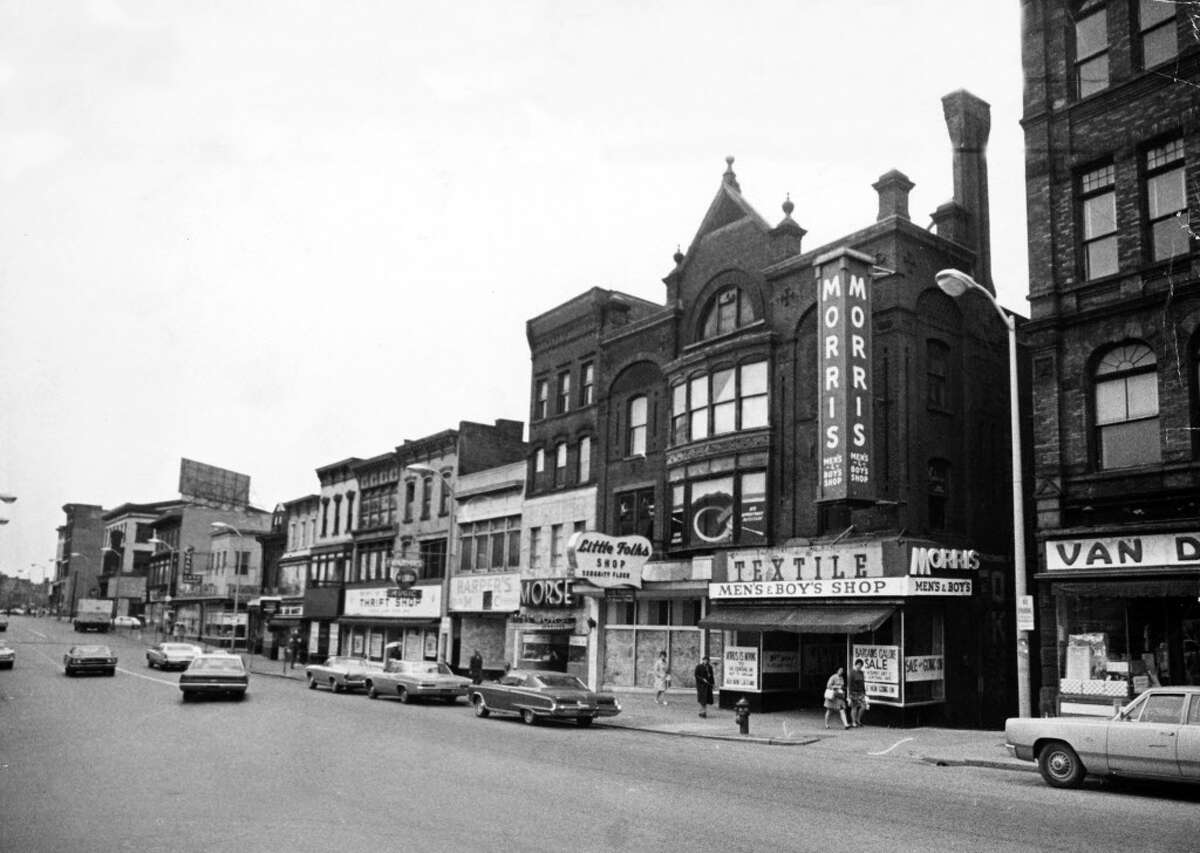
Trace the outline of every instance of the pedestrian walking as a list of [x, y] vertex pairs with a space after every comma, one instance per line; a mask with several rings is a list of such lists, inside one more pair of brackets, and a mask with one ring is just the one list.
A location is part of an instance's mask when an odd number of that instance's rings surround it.
[[299, 632], [295, 632], [291, 635], [290, 644], [290, 668], [294, 669], [301, 650], [301, 638]]
[[469, 661], [469, 674], [473, 684], [480, 684], [482, 680], [483, 659], [478, 649], [475, 649]]
[[851, 727], [861, 727], [862, 714], [869, 708], [865, 685], [865, 675], [863, 671], [864, 661], [860, 659], [855, 659], [853, 668], [848, 677], [849, 685], [850, 723]]
[[664, 705], [668, 704], [664, 694], [669, 687], [671, 682], [671, 677], [665, 649], [660, 654], [653, 667], [653, 679], [656, 692], [655, 702]]
[[707, 705], [713, 704], [714, 671], [709, 658], [706, 654], [694, 670], [695, 687], [698, 703], [700, 707], [699, 717], [707, 718]]
[[851, 728], [846, 715], [845, 672], [844, 667], [838, 667], [837, 671], [828, 679], [824, 693], [824, 703], [825, 713], [824, 717], [825, 729], [829, 728], [830, 711], [838, 711], [845, 730]]

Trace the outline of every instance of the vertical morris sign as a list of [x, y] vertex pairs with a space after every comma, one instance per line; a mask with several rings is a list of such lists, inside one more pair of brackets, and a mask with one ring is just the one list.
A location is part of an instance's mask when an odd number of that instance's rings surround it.
[[818, 501], [873, 500], [872, 453], [873, 419], [871, 377], [871, 335], [870, 284], [871, 257], [843, 247], [819, 258], [815, 261], [819, 293], [818, 338], [820, 475]]

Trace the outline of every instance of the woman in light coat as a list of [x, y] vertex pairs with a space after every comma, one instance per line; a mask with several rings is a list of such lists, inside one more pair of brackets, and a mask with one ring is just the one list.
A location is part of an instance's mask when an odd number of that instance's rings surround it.
[[850, 729], [846, 714], [846, 700], [844, 667], [839, 667], [835, 673], [827, 680], [824, 703], [825, 711], [824, 720], [826, 729], [829, 728], [830, 711], [837, 711], [845, 729]]

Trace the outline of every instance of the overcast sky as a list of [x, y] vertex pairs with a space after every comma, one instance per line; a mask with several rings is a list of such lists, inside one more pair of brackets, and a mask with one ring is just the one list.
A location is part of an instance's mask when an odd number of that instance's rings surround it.
[[62, 504], [148, 502], [176, 497], [180, 456], [250, 474], [252, 502], [263, 508], [318, 490], [314, 468], [350, 456], [368, 457], [466, 420], [528, 419], [529, 362], [524, 321], [595, 285], [660, 302], [677, 243], [686, 249], [716, 191], [729, 154], [746, 199], [772, 224], [788, 192], [811, 249], [875, 221], [877, 177], [896, 167], [915, 183], [909, 211], [921, 226], [952, 193], [951, 153], [940, 97], [964, 87], [991, 104], [990, 177], [993, 268], [1001, 303], [1027, 315], [1019, 5], [1015, 0], [797, 0], [770, 2], [372, 2], [340, 0], [130, 1], [0, 0], [0, 489], [20, 499], [0, 506], [0, 573], [51, 576]]

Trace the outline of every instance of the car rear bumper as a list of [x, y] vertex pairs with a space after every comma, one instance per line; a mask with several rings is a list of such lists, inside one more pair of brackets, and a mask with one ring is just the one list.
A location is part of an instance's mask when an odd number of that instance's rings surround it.
[[467, 687], [448, 687], [444, 688], [434, 687], [424, 687], [417, 686], [408, 689], [412, 695], [423, 698], [434, 698], [465, 697], [468, 693]]
[[185, 693], [244, 693], [248, 688], [248, 684], [241, 682], [200, 681], [196, 682], [179, 683], [179, 689]]

